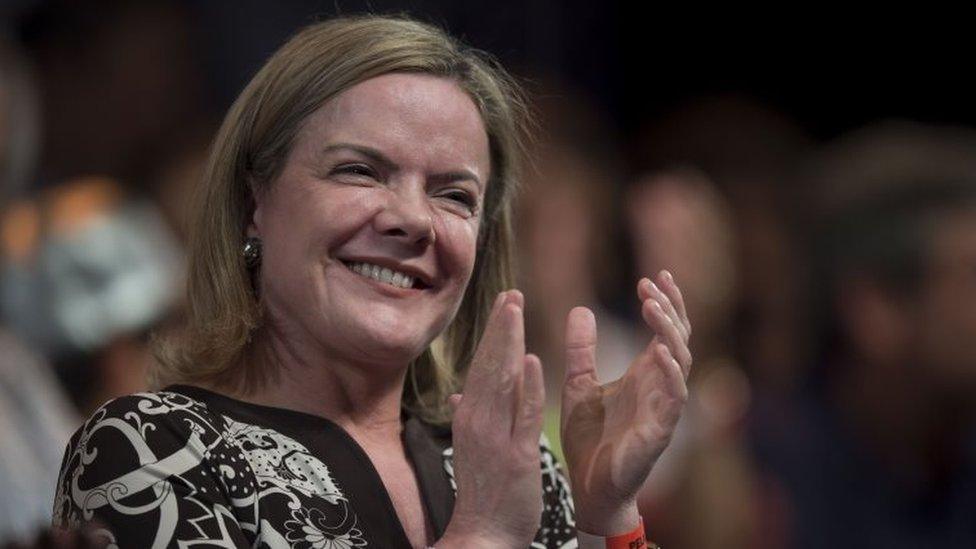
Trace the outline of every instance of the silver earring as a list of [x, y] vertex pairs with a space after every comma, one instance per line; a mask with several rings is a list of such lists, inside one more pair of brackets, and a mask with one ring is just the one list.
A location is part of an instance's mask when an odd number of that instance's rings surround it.
[[255, 269], [260, 265], [261, 261], [262, 244], [260, 239], [256, 237], [248, 237], [245, 241], [242, 247], [242, 256], [248, 269]]

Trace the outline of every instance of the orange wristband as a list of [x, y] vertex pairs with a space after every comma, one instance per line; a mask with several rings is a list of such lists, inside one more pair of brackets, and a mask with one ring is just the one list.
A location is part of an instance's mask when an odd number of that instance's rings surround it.
[[657, 545], [647, 542], [642, 517], [637, 527], [631, 531], [623, 534], [619, 534], [607, 537], [596, 536], [580, 531], [577, 532], [580, 549], [653, 549], [658, 547]]
[[639, 523], [635, 529], [627, 533], [607, 537], [605, 544], [606, 549], [644, 549], [646, 546], [646, 540], [642, 516]]

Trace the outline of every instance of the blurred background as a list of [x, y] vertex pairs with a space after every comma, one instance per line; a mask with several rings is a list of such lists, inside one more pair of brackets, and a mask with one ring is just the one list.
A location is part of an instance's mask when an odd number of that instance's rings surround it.
[[299, 27], [337, 13], [405, 13], [435, 24], [496, 56], [523, 81], [539, 123], [519, 209], [520, 285], [527, 295], [529, 345], [545, 363], [553, 404], [546, 430], [555, 445], [564, 315], [578, 303], [595, 309], [600, 327], [600, 373], [606, 381], [619, 376], [650, 338], [639, 322], [635, 280], [667, 267], [682, 287], [694, 327], [692, 399], [673, 442], [641, 493], [640, 504], [652, 540], [673, 548], [976, 547], [976, 98], [968, 46], [945, 20], [931, 25], [916, 13], [903, 26], [882, 19], [822, 24], [811, 14], [669, 12], [659, 6], [548, 0], [440, 1], [4, 0], [0, 9], [0, 542], [25, 539], [50, 521], [50, 505], [64, 444], [86, 414], [111, 397], [144, 389], [152, 333], [180, 320], [185, 207], [205, 161], [209, 140], [228, 106], [263, 61]]

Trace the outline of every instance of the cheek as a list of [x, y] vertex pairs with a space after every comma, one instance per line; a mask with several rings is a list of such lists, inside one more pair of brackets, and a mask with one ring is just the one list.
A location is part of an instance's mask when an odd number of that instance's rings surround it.
[[308, 212], [295, 209], [290, 211], [272, 226], [263, 231], [263, 266], [272, 271], [278, 271], [278, 275], [296, 276], [303, 272], [302, 265], [314, 259], [313, 252], [319, 245], [319, 241], [325, 234], [321, 228], [319, 219]]
[[439, 249], [439, 260], [442, 266], [447, 272], [451, 273], [451, 277], [465, 287], [472, 273], [476, 257], [478, 232], [480, 224], [478, 220], [448, 219], [442, 218], [436, 221], [435, 232], [437, 236], [437, 245]]
[[353, 234], [357, 225], [365, 215], [366, 201], [338, 193], [327, 193], [325, 189], [310, 189], [299, 187], [294, 192], [267, 203], [258, 228], [263, 242], [262, 278], [263, 286], [289, 284], [292, 288], [292, 294], [300, 288], [311, 290], [314, 285], [310, 283], [318, 276], [329, 249]]
[[281, 221], [281, 228], [286, 238], [300, 240], [317, 247], [350, 238], [366, 223], [376, 207], [376, 197], [366, 189], [357, 187], [341, 188], [330, 188], [324, 186], [295, 196]]

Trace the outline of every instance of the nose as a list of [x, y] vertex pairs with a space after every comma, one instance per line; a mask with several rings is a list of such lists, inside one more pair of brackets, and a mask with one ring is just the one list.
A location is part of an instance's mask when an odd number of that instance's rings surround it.
[[394, 238], [412, 246], [426, 246], [432, 244], [435, 240], [435, 234], [431, 210], [427, 201], [426, 193], [422, 189], [408, 188], [414, 186], [408, 186], [397, 191], [391, 191], [387, 201], [382, 209], [374, 218], [374, 228], [382, 235]]

